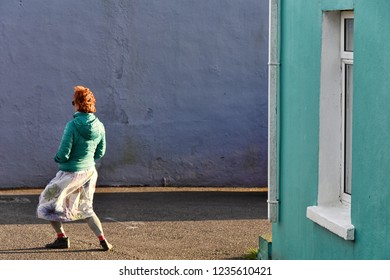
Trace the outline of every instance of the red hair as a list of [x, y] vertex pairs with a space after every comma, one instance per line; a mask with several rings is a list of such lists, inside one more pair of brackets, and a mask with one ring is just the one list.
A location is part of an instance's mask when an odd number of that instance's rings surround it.
[[96, 100], [92, 92], [90, 89], [83, 86], [75, 86], [74, 89], [74, 101], [79, 107], [78, 111], [85, 113], [94, 113], [96, 112], [95, 103], [96, 105]]

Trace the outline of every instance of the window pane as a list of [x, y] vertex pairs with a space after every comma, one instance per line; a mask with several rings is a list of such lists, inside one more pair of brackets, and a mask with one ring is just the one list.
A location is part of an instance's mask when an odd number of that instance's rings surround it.
[[348, 18], [350, 19], [345, 19], [344, 24], [344, 37], [345, 35], [344, 42], [344, 51], [348, 51], [353, 52], [354, 48], [354, 38], [353, 34], [354, 24], [354, 19], [352, 18]]
[[352, 133], [352, 108], [353, 86], [353, 64], [346, 64], [345, 67], [345, 142], [344, 155], [345, 159], [344, 166], [344, 192], [350, 195], [352, 191], [351, 180], [351, 165], [352, 161], [351, 156], [352, 149], [351, 148], [352, 143], [351, 139]]

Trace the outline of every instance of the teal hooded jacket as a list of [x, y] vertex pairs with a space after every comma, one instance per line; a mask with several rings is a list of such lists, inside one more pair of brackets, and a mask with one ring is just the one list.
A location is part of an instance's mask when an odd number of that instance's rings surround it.
[[95, 161], [103, 157], [105, 153], [106, 149], [105, 129], [104, 126], [94, 114], [88, 113], [76, 112], [72, 121], [70, 121], [66, 124], [60, 145], [54, 159], [59, 164], [59, 170], [70, 172], [82, 171], [95, 166]]

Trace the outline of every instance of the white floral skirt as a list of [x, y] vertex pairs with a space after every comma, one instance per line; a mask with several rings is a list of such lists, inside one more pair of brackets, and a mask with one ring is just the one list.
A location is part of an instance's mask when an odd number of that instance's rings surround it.
[[95, 190], [97, 178], [97, 172], [94, 167], [84, 171], [70, 172], [58, 171], [55, 177], [48, 184], [40, 195], [37, 210], [37, 216], [40, 218], [51, 221], [73, 221], [90, 217], [94, 214], [93, 205], [93, 198]]

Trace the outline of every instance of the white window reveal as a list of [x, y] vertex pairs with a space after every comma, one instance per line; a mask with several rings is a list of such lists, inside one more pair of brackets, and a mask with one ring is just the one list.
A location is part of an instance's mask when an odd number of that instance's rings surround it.
[[351, 206], [352, 184], [351, 176], [352, 166], [352, 123], [353, 79], [354, 23], [354, 16], [353, 11], [328, 11], [323, 13], [321, 65], [320, 110], [319, 160], [318, 205], [307, 207], [307, 217], [332, 232], [347, 240], [354, 240], [354, 227], [351, 223]]

